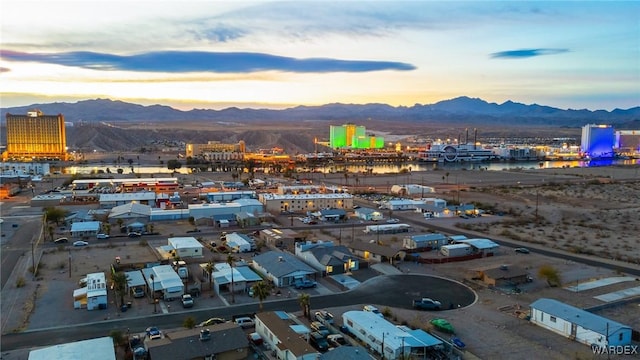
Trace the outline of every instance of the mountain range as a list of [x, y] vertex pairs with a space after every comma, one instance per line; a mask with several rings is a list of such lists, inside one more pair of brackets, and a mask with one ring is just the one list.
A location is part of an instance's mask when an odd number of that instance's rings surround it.
[[185, 111], [162, 105], [145, 106], [116, 100], [104, 99], [85, 100], [74, 103], [58, 102], [0, 109], [3, 124], [7, 113], [24, 114], [29, 110], [38, 109], [49, 115], [62, 113], [66, 121], [101, 122], [201, 122], [266, 123], [296, 121], [326, 121], [357, 122], [371, 120], [381, 121], [455, 125], [476, 126], [535, 126], [579, 127], [592, 123], [613, 125], [618, 129], [640, 129], [640, 106], [627, 109], [616, 109], [612, 111], [600, 110], [593, 111], [584, 109], [578, 110], [570, 109], [566, 110], [536, 104], [528, 105], [511, 101], [507, 101], [501, 104], [487, 102], [481, 99], [464, 96], [431, 104], [417, 104], [409, 107], [405, 106], [396, 107], [384, 104], [346, 104], [336, 103], [317, 106], [300, 106], [279, 110], [242, 108], [232, 107], [220, 110], [206, 109], [196, 109]]

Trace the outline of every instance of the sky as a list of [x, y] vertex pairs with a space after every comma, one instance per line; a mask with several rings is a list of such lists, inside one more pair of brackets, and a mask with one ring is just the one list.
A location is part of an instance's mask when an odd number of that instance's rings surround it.
[[551, 106], [563, 109], [613, 110], [640, 106], [640, 1], [335, 1], [236, 1], [186, 0], [182, 1], [0, 0], [0, 105], [4, 107], [105, 98], [147, 105], [161, 104], [184, 110], [196, 108], [219, 109], [234, 106], [245, 108], [281, 108], [332, 103], [383, 103], [395, 106], [412, 106], [467, 96], [497, 103], [508, 101]]

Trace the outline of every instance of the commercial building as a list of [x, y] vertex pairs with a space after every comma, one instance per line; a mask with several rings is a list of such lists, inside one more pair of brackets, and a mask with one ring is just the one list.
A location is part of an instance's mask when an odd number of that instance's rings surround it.
[[[240, 141], [236, 144], [226, 143], [222, 143], [218, 141], [209, 141], [205, 144], [186, 143], [186, 157], [198, 157], [204, 155], [208, 158], [204, 160], [226, 160], [235, 159], [229, 156], [235, 153], [242, 153], [246, 152], [246, 147], [244, 141]], [[242, 160], [241, 156], [238, 160]]]
[[627, 156], [635, 158], [640, 158], [640, 130], [619, 130], [615, 132], [615, 148], [618, 155]]
[[163, 250], [171, 254], [180, 258], [198, 257], [203, 257], [203, 250], [204, 246], [194, 237], [173, 237], [168, 239], [168, 245], [163, 247]]
[[16, 115], [7, 113], [6, 118], [6, 125], [7, 147], [6, 151], [3, 155], [3, 161], [7, 159], [13, 159], [23, 161], [54, 160], [68, 160], [68, 156], [66, 146], [66, 138], [64, 117], [62, 114], [54, 115], [45, 115], [39, 110], [33, 110], [24, 115]]
[[314, 194], [290, 195], [283, 195], [268, 193], [260, 193], [259, 200], [265, 207], [265, 211], [273, 213], [285, 213], [289, 212], [298, 213], [305, 213], [308, 211], [315, 211], [321, 209], [331, 208], [338, 209], [353, 209], [353, 195], [346, 193]]
[[607, 346], [622, 346], [631, 344], [632, 336], [632, 329], [628, 326], [561, 302], [554, 299], [545, 298], [541, 298], [530, 304], [531, 312], [530, 321], [539, 326], [586, 345], [602, 347]]
[[613, 127], [609, 125], [601, 125], [589, 124], [582, 127], [581, 147], [581, 151], [584, 157], [592, 159], [605, 158], [612, 158], [614, 154], [613, 148], [616, 140]]
[[366, 128], [363, 126], [358, 126], [354, 124], [346, 124], [339, 126], [330, 125], [330, 147], [334, 149], [342, 149], [346, 148], [359, 149], [378, 149], [384, 147], [384, 137], [368, 136], [366, 133]]

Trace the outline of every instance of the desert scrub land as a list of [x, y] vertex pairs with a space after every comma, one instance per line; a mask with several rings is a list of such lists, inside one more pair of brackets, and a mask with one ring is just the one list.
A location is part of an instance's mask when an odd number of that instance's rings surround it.
[[509, 215], [499, 221], [487, 223], [458, 223], [459, 227], [550, 247], [634, 263], [640, 264], [640, 181], [628, 182], [602, 183], [598, 181], [590, 181], [586, 183], [557, 184], [552, 183], [535, 187], [498, 187], [482, 189], [478, 196], [487, 201], [489, 195], [495, 197], [495, 202], [488, 205]]

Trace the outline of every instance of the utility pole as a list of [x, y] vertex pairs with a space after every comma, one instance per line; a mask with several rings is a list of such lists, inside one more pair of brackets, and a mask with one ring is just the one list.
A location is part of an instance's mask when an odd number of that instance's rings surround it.
[[536, 190], [536, 202], [535, 213], [535, 217], [536, 223], [539, 223], [538, 213], [539, 197], [539, 193], [537, 188]]

